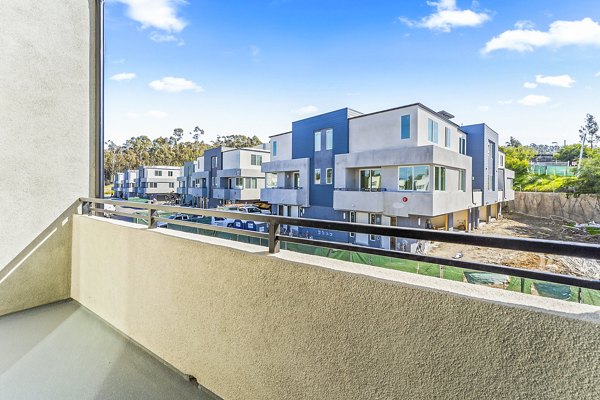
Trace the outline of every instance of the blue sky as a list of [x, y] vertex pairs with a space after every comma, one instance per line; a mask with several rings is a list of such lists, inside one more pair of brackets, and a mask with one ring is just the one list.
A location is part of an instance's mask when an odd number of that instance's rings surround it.
[[559, 1], [459, 0], [349, 1], [315, 0], [255, 0], [235, 1], [213, 0], [108, 0], [105, 6], [105, 137], [119, 143], [130, 137], [145, 134], [152, 138], [171, 134], [175, 127], [190, 131], [197, 125], [205, 130], [204, 141], [212, 141], [217, 135], [238, 134], [256, 135], [266, 141], [268, 136], [290, 130], [292, 121], [347, 106], [366, 113], [420, 101], [435, 110], [446, 110], [457, 116], [454, 121], [462, 125], [485, 122], [500, 133], [502, 142], [514, 135], [525, 143], [575, 142], [586, 112], [600, 117], [600, 2], [596, 0]]

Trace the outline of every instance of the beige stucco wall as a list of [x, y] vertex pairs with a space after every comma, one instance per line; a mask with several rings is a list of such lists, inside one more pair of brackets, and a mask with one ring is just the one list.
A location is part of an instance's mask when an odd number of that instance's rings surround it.
[[263, 248], [172, 231], [150, 230], [127, 223], [77, 215], [74, 222], [72, 297], [178, 369], [196, 377], [199, 383], [226, 399], [526, 399], [597, 399], [600, 395], [600, 315], [598, 308], [338, 261], [286, 252], [273, 256], [266, 255]]
[[94, 1], [6, 0], [1, 3], [0, 20], [0, 200], [3, 215], [0, 232], [0, 315], [10, 312], [69, 297], [71, 228], [68, 212], [78, 197], [90, 195], [93, 166], [93, 67]]
[[580, 195], [576, 197], [572, 194], [560, 193], [554, 193], [514, 192], [514, 201], [512, 209], [517, 212], [537, 216], [544, 217], [557, 216], [573, 220], [580, 223], [593, 221], [600, 222], [600, 196], [592, 195]]

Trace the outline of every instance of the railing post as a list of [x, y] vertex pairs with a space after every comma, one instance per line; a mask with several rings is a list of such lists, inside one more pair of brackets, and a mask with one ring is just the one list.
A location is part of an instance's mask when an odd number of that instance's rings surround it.
[[91, 215], [91, 209], [92, 203], [85, 201], [82, 204], [82, 215]]
[[148, 229], [152, 229], [157, 227], [157, 222], [156, 224], [155, 218], [157, 211], [157, 210], [150, 208], [148, 210]]
[[268, 235], [269, 252], [271, 254], [278, 253], [280, 250], [280, 240], [276, 237], [280, 235], [280, 224], [275, 222], [269, 222], [269, 237]]

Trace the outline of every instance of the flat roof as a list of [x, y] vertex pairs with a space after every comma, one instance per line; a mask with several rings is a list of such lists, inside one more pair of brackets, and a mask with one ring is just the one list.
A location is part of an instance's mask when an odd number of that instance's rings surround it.
[[397, 107], [387, 109], [373, 112], [352, 117], [348, 119], [355, 119], [373, 115], [397, 110], [405, 108], [417, 106], [431, 113], [436, 115], [440, 118], [461, 129], [461, 126], [450, 120], [446, 118], [441, 114], [422, 104], [417, 102], [418, 103], [414, 103]]
[[269, 136], [269, 138], [273, 138], [273, 137], [289, 134], [293, 133], [291, 132], [293, 131], [289, 131], [287, 132], [280, 133], [273, 135]]

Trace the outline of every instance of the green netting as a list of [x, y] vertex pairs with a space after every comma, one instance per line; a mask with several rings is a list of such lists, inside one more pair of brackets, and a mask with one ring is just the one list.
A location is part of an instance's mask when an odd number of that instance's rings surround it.
[[535, 165], [530, 167], [530, 172], [534, 174], [541, 175], [569, 176], [575, 176], [577, 167], [561, 166], [553, 166], [551, 165], [547, 166], [543, 166]]
[[484, 272], [472, 272], [464, 272], [464, 275], [468, 283], [483, 285], [502, 286], [508, 286], [510, 277], [506, 275]]
[[563, 300], [572, 300], [576, 301], [577, 295], [575, 292], [574, 294], [571, 286], [544, 282], [536, 282], [538, 281], [532, 283], [532, 290], [535, 290], [540, 296], [544, 297], [548, 297]]

